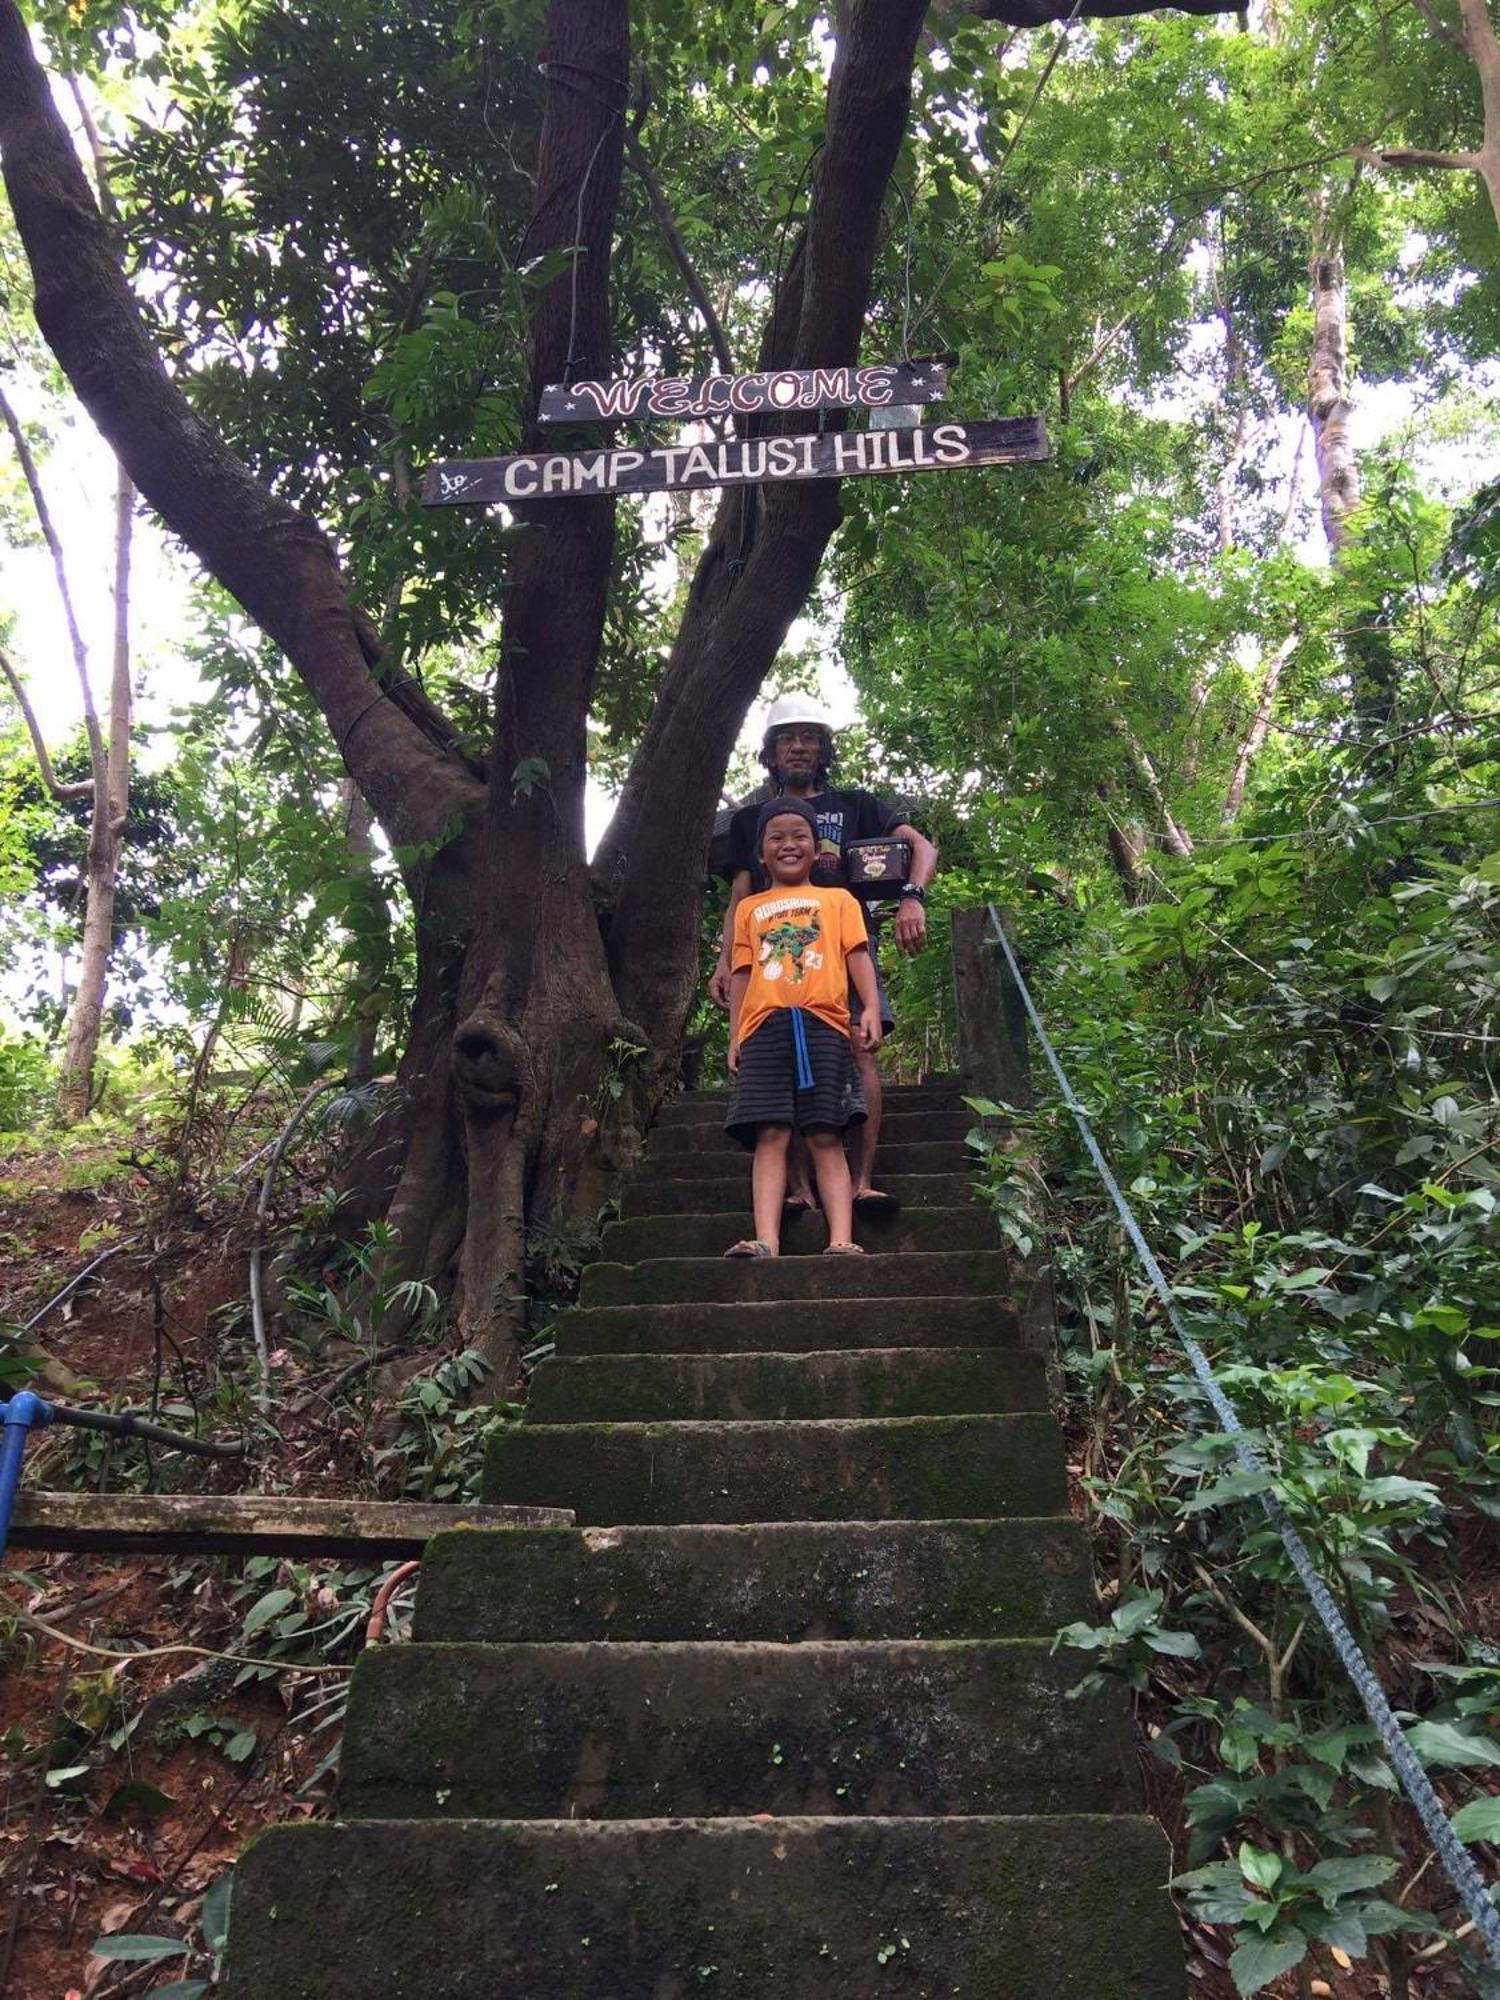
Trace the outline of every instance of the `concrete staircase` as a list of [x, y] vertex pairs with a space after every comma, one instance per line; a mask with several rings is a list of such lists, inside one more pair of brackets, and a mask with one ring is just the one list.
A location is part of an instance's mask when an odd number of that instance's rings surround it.
[[890, 1092], [881, 1180], [903, 1199], [900, 1216], [859, 1226], [865, 1260], [821, 1259], [822, 1221], [798, 1222], [779, 1262], [725, 1263], [721, 1251], [747, 1228], [748, 1164], [721, 1136], [722, 1098], [686, 1095], [668, 1108], [532, 1392], [527, 1422], [496, 1440], [486, 1468], [486, 1500], [572, 1507], [580, 1526], [440, 1535], [424, 1559], [415, 1643], [365, 1655], [352, 1686], [338, 1824], [281, 1828], [258, 1841], [239, 1866], [228, 1970], [230, 2000], [662, 2000], [729, 1992], [774, 2000], [1182, 2000], [1186, 1980], [1161, 1831], [1143, 1813], [1127, 1709], [1116, 1693], [1068, 1699], [1078, 1657], [1051, 1653], [1051, 1633], [1093, 1607], [1084, 1531], [1067, 1514], [1061, 1437], [1046, 1408], [1043, 1355], [1022, 1348], [1008, 1262], [964, 1178], [966, 1113], [955, 1088]]

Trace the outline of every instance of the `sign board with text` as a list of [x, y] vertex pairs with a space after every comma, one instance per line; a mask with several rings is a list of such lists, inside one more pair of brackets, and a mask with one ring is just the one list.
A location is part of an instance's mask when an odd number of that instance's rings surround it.
[[424, 475], [422, 498], [427, 506], [476, 506], [603, 494], [639, 493], [857, 476], [923, 473], [1045, 460], [1049, 454], [1044, 420], [1039, 417], [1016, 418], [639, 448], [604, 447], [579, 452], [541, 453], [435, 464]]
[[949, 369], [940, 361], [803, 369], [767, 370], [739, 376], [667, 377], [629, 377], [549, 386], [543, 389], [538, 413], [541, 422], [566, 423], [652, 418], [684, 421], [730, 415], [799, 413], [841, 408], [923, 404], [943, 398]]

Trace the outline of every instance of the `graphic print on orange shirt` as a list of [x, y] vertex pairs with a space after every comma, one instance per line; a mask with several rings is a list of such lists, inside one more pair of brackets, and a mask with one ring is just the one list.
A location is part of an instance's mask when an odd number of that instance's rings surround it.
[[739, 1041], [746, 1042], [776, 1008], [801, 1007], [841, 1033], [849, 1033], [848, 953], [868, 944], [863, 911], [845, 889], [807, 885], [745, 898], [737, 909], [732, 970], [749, 972], [750, 978], [740, 1012]]

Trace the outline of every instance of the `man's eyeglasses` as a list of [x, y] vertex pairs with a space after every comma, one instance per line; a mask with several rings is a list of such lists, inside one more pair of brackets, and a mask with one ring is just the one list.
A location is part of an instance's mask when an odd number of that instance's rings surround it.
[[803, 729], [784, 729], [776, 731], [773, 738], [775, 744], [788, 747], [804, 745], [816, 748], [821, 747], [823, 732], [815, 727]]

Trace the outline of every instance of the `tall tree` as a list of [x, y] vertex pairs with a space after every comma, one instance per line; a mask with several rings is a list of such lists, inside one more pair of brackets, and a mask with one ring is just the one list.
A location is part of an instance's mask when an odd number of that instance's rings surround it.
[[[457, 1262], [463, 1329], [503, 1366], [511, 1364], [527, 1222], [594, 1197], [600, 1083], [610, 1062], [630, 1051], [649, 1099], [668, 1074], [693, 990], [703, 861], [724, 766], [745, 712], [810, 590], [841, 512], [834, 484], [749, 489], [725, 496], [696, 566], [681, 621], [613, 822], [591, 872], [582, 842], [587, 716], [599, 669], [618, 543], [609, 498], [553, 500], [516, 509], [488, 733], [479, 753], [408, 672], [394, 670], [318, 527], [254, 477], [167, 376], [132, 298], [13, 0], [0, 0], [0, 143], [7, 187], [35, 275], [37, 319], [64, 369], [148, 502], [285, 652], [330, 726], [347, 768], [402, 861], [417, 916], [418, 974], [394, 1138], [390, 1209], [409, 1269], [435, 1275]], [[807, 133], [806, 209], [760, 282], [771, 290], [758, 350], [767, 366], [836, 365], [857, 360], [883, 249], [882, 209], [906, 130], [926, 0], [848, 0], [841, 6], [818, 127]], [[533, 275], [529, 410], [542, 383], [614, 363], [610, 284], [632, 89], [626, 0], [550, 0], [543, 38], [544, 96], [524, 254]], [[746, 16], [702, 26], [737, 75], [761, 32]], [[962, 16], [946, 28], [952, 48], [972, 53], [981, 30]], [[487, 75], [505, 84], [504, 52], [486, 50]], [[750, 436], [790, 426], [775, 418], [749, 422]], [[798, 34], [814, 34], [813, 9], [796, 14]], [[690, 16], [667, 9], [681, 38]]]

